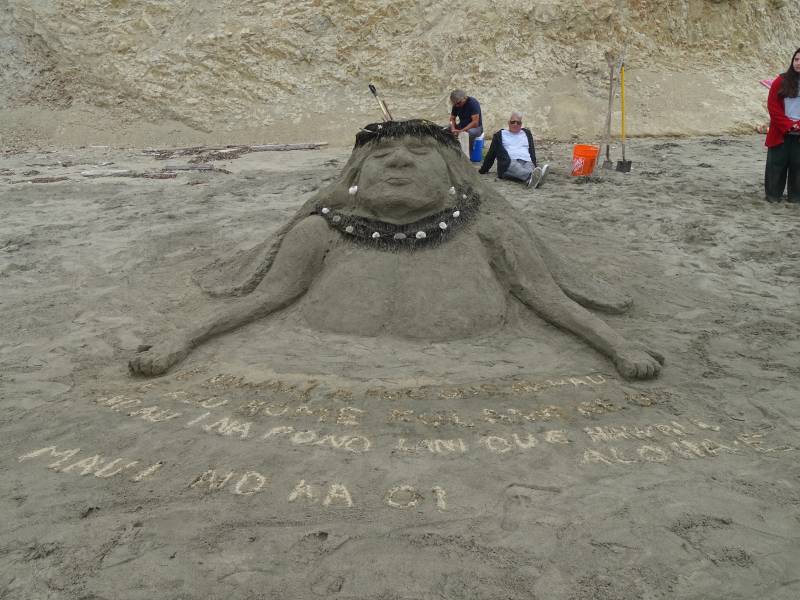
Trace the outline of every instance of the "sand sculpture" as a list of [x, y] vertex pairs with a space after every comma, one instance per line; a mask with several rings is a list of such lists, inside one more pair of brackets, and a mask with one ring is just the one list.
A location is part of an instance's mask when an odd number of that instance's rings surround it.
[[275, 235], [253, 248], [230, 259], [216, 261], [195, 275], [197, 283], [212, 296], [240, 296], [230, 309], [180, 336], [146, 348], [128, 363], [132, 373], [150, 376], [163, 374], [202, 342], [297, 303], [311, 328], [361, 336], [386, 336], [438, 341], [475, 336], [504, 324], [510, 302], [521, 302], [544, 319], [576, 335], [611, 359], [623, 377], [641, 379], [658, 376], [664, 357], [641, 343], [627, 340], [584, 307], [620, 314], [630, 306], [630, 299], [608, 283], [566, 261], [546, 247], [505, 199], [482, 183], [453, 138], [436, 125], [424, 120], [371, 124], [357, 133], [355, 148], [337, 181], [311, 198]]

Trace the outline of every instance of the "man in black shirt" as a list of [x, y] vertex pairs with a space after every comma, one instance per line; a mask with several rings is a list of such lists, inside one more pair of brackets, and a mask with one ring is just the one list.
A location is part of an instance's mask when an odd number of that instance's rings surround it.
[[451, 91], [450, 98], [452, 106], [450, 118], [450, 130], [457, 138], [462, 131], [469, 135], [469, 147], [471, 151], [473, 140], [483, 133], [481, 108], [479, 103], [475, 98], [468, 96], [463, 90], [458, 89]]

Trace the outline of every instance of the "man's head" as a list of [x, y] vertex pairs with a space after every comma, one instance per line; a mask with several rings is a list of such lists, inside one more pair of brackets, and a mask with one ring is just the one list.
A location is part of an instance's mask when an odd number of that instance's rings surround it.
[[515, 111], [511, 113], [509, 118], [508, 125], [509, 130], [513, 133], [517, 133], [522, 129], [523, 118], [522, 113]]
[[452, 105], [459, 108], [465, 104], [467, 99], [467, 95], [464, 91], [459, 89], [454, 89], [450, 94], [450, 101]]

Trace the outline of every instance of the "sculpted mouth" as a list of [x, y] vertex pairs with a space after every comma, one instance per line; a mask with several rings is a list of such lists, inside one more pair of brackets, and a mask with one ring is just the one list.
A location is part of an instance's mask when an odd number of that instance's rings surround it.
[[412, 182], [412, 179], [404, 177], [391, 177], [393, 178], [388, 178], [383, 181], [391, 185], [404, 185]]

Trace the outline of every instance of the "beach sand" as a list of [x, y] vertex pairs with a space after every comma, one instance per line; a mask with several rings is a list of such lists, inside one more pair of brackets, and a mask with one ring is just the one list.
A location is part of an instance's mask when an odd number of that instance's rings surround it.
[[627, 314], [602, 317], [625, 336], [646, 340], [667, 357], [661, 377], [644, 383], [621, 380], [610, 362], [577, 339], [526, 313], [523, 327], [444, 344], [354, 337], [311, 331], [292, 308], [206, 343], [163, 378], [133, 378], [125, 366], [140, 346], [216, 312], [236, 299], [207, 299], [191, 280], [192, 273], [212, 260], [261, 241], [342, 168], [350, 149], [249, 153], [232, 160], [212, 160], [213, 171], [177, 171], [175, 178], [84, 177], [82, 171], [119, 169], [154, 175], [169, 166], [189, 165], [187, 156], [160, 160], [135, 148], [89, 147], [3, 153], [0, 157], [0, 399], [0, 599], [183, 599], [234, 598], [631, 600], [636, 599], [794, 599], [800, 596], [800, 468], [798, 464], [800, 368], [800, 204], [767, 204], [763, 198], [764, 136], [636, 139], [626, 149], [634, 168], [627, 174], [600, 169], [587, 179], [570, 177], [571, 145], [541, 143], [536, 152], [552, 171], [537, 190], [485, 176], [557, 250], [631, 293], [635, 304]]

